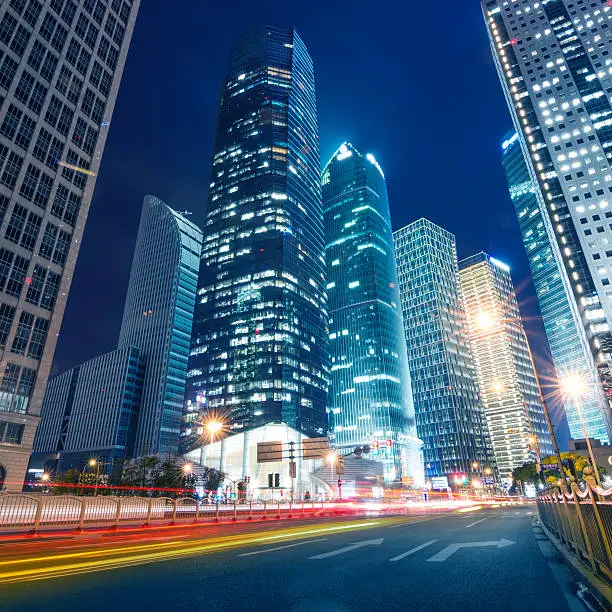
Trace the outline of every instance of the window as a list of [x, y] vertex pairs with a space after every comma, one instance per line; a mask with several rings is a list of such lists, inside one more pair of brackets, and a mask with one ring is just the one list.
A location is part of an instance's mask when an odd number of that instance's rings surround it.
[[17, 19], [8, 12], [6, 12], [3, 17], [0, 23], [0, 42], [8, 45], [17, 26]]
[[14, 136], [20, 121], [22, 115], [22, 111], [18, 109], [15, 105], [11, 104], [7, 112], [4, 120], [0, 128], [0, 132], [8, 138], [12, 140]]
[[51, 42], [51, 46], [61, 54], [68, 35], [68, 30], [61, 25], [58, 25], [56, 29], [55, 33]]
[[20, 191], [20, 195], [26, 199], [32, 201], [38, 182], [41, 171], [32, 164], [29, 164], [22, 182]]
[[22, 247], [30, 251], [33, 251], [38, 235], [42, 220], [43, 218], [30, 211], [20, 243]]
[[27, 271], [28, 267], [28, 260], [18, 255], [15, 255], [13, 265], [5, 289], [6, 293], [15, 297], [20, 297], [21, 292]]
[[14, 188], [23, 163], [23, 158], [16, 153], [12, 151], [9, 154], [4, 170], [0, 178], [0, 182], [12, 190]]
[[42, 9], [42, 3], [38, 0], [30, 0], [27, 8], [24, 14], [24, 19], [30, 26], [34, 27], [38, 19], [38, 17]]
[[[39, 304], [43, 289], [47, 274], [47, 270], [43, 267], [37, 264], [34, 267], [30, 284], [28, 288], [25, 300], [29, 303], [38, 306]], [[0, 311], [0, 325], [1, 323], [1, 309]], [[1, 333], [1, 326], [0, 331]]]
[[18, 65], [13, 59], [6, 55], [4, 59], [0, 68], [0, 85], [8, 90], [10, 88], [11, 84], [16, 72]]
[[11, 349], [11, 352], [21, 355], [24, 355], [29, 342], [32, 331], [32, 327], [35, 319], [34, 315], [26, 311], [22, 311]]
[[41, 82], [35, 82], [34, 89], [28, 105], [29, 109], [38, 114], [40, 112], [45, 101], [48, 89]]
[[44, 210], [47, 206], [53, 186], [54, 179], [48, 175], [43, 172], [40, 179], [34, 198], [34, 203], [38, 206]]
[[62, 108], [62, 102], [53, 94], [49, 103], [45, 117], [45, 119], [51, 126], [55, 127], [59, 118]]
[[51, 260], [55, 246], [56, 238], [57, 238], [58, 228], [51, 223], [47, 223], [39, 251], [39, 256], [40, 256], [48, 260]]
[[17, 204], [16, 204], [13, 210], [12, 215], [6, 230], [5, 237], [12, 242], [18, 245], [21, 237], [21, 236], [27, 217], [28, 212], [26, 208]]
[[71, 109], [66, 106], [64, 106], [60, 115], [59, 121], [57, 126], [57, 130], [66, 137], [70, 130], [74, 113]]
[[46, 50], [43, 44], [39, 41], [35, 39], [34, 44], [27, 61], [28, 65], [38, 71], [43, 62]]
[[48, 51], [39, 74], [50, 82], [53, 78], [58, 61], [58, 57]]
[[70, 246], [71, 240], [71, 235], [66, 232], [62, 230], [59, 230], [57, 243], [56, 244], [55, 251], [52, 258], [52, 261], [57, 264], [63, 266], [65, 262]]
[[34, 131], [36, 123], [33, 119], [26, 115], [24, 115], [16, 136], [15, 141], [16, 144], [21, 147], [25, 150], [27, 150], [31, 141]]
[[29, 41], [30, 36], [30, 32], [22, 25], [20, 25], [17, 30], [10, 46], [11, 50], [14, 51], [17, 55], [22, 56], [26, 48]]
[[49, 324], [49, 321], [41, 317], [37, 317], [34, 324], [30, 341], [27, 352], [27, 356], [37, 360], [41, 359], [46, 341]]
[[47, 278], [40, 305], [41, 307], [52, 312], [60, 285], [61, 276], [50, 271], [48, 271]]
[[35, 81], [34, 77], [24, 70], [15, 91], [15, 96], [18, 100], [24, 104], [27, 104], [31, 91]]
[[12, 325], [15, 314], [15, 308], [10, 306], [6, 304], [0, 304], [0, 347], [4, 349]]
[[0, 442], [15, 444], [21, 444], [25, 426], [21, 424], [5, 422], [0, 422]]

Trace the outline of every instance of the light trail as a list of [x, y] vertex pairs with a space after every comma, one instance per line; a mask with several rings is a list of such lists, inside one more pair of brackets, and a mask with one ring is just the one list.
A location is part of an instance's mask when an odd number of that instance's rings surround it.
[[261, 533], [243, 534], [213, 538], [203, 538], [192, 541], [176, 541], [79, 551], [71, 553], [53, 554], [28, 558], [10, 559], [0, 561], [0, 584], [33, 581], [94, 572], [175, 559], [233, 549], [246, 546], [264, 544], [272, 542], [310, 538], [314, 535], [330, 534], [369, 529], [397, 521], [397, 518], [384, 519], [345, 523], [338, 525], [305, 526]]

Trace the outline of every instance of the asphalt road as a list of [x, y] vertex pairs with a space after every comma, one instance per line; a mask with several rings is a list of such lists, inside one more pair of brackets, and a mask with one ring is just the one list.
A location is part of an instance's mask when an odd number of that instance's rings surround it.
[[[209, 611], [244, 610], [313, 612], [410, 611], [518, 611], [559, 612], [585, 610], [574, 594], [577, 588], [570, 574], [532, 524], [536, 508], [531, 506], [494, 509], [453, 515], [391, 520], [373, 517], [343, 522], [310, 523], [311, 532], [295, 538], [246, 543], [228, 550], [211, 551], [175, 559], [65, 577], [0, 585], [0, 611], [5, 612], [19, 611], [72, 612], [119, 612], [125, 610]], [[270, 530], [270, 526], [252, 526], [249, 531]]]

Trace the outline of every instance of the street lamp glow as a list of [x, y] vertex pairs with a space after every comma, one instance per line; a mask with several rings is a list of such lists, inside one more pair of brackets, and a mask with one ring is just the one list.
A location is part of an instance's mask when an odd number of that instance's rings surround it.
[[206, 423], [206, 428], [209, 433], [213, 436], [218, 433], [223, 429], [223, 423], [219, 421], [212, 420]]
[[504, 387], [503, 383], [499, 381], [495, 381], [492, 385], [492, 390], [495, 392], [500, 393], [503, 391]]
[[492, 472], [491, 468], [488, 467], [484, 469], [484, 474], [486, 475], [490, 475]]
[[47, 473], [43, 473], [41, 477], [42, 482], [48, 482], [50, 478], [50, 475]]
[[586, 388], [586, 384], [582, 377], [576, 374], [571, 374], [562, 379], [561, 384], [562, 389], [566, 394], [571, 395], [575, 397], [581, 396], [584, 392]]
[[88, 463], [89, 466], [93, 467], [95, 466], [97, 462], [96, 460], [92, 458], [92, 459], [89, 460]]
[[185, 463], [182, 468], [184, 473], [187, 474], [191, 473], [193, 468], [193, 467], [191, 463]]
[[482, 312], [477, 315], [476, 320], [477, 325], [479, 329], [485, 330], [489, 329], [493, 327], [495, 322], [493, 318], [488, 312]]
[[326, 458], [327, 462], [331, 464], [332, 465], [336, 463], [337, 459], [337, 455], [334, 453], [329, 453]]
[[479, 463], [476, 461], [472, 463], [472, 466], [473, 470], [477, 470], [479, 466]]

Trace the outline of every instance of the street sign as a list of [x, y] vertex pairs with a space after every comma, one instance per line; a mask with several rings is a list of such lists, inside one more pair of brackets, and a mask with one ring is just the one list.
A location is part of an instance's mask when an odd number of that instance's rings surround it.
[[344, 456], [340, 456], [337, 457], [336, 466], [336, 474], [339, 475], [343, 475], [344, 473], [344, 466], [345, 468], [344, 460]]
[[432, 480], [432, 489], [437, 490], [445, 490], [449, 487], [448, 479], [445, 475], [444, 477], [432, 477], [431, 482]]
[[483, 480], [484, 480], [484, 484], [487, 486], [493, 486], [495, 482], [493, 477], [489, 476], [485, 476]]
[[283, 446], [282, 441], [276, 441], [274, 442], [262, 442], [257, 444], [257, 463], [282, 462], [282, 452]]
[[329, 438], [325, 437], [320, 438], [304, 439], [302, 441], [303, 459], [318, 459], [325, 458], [330, 452]]

